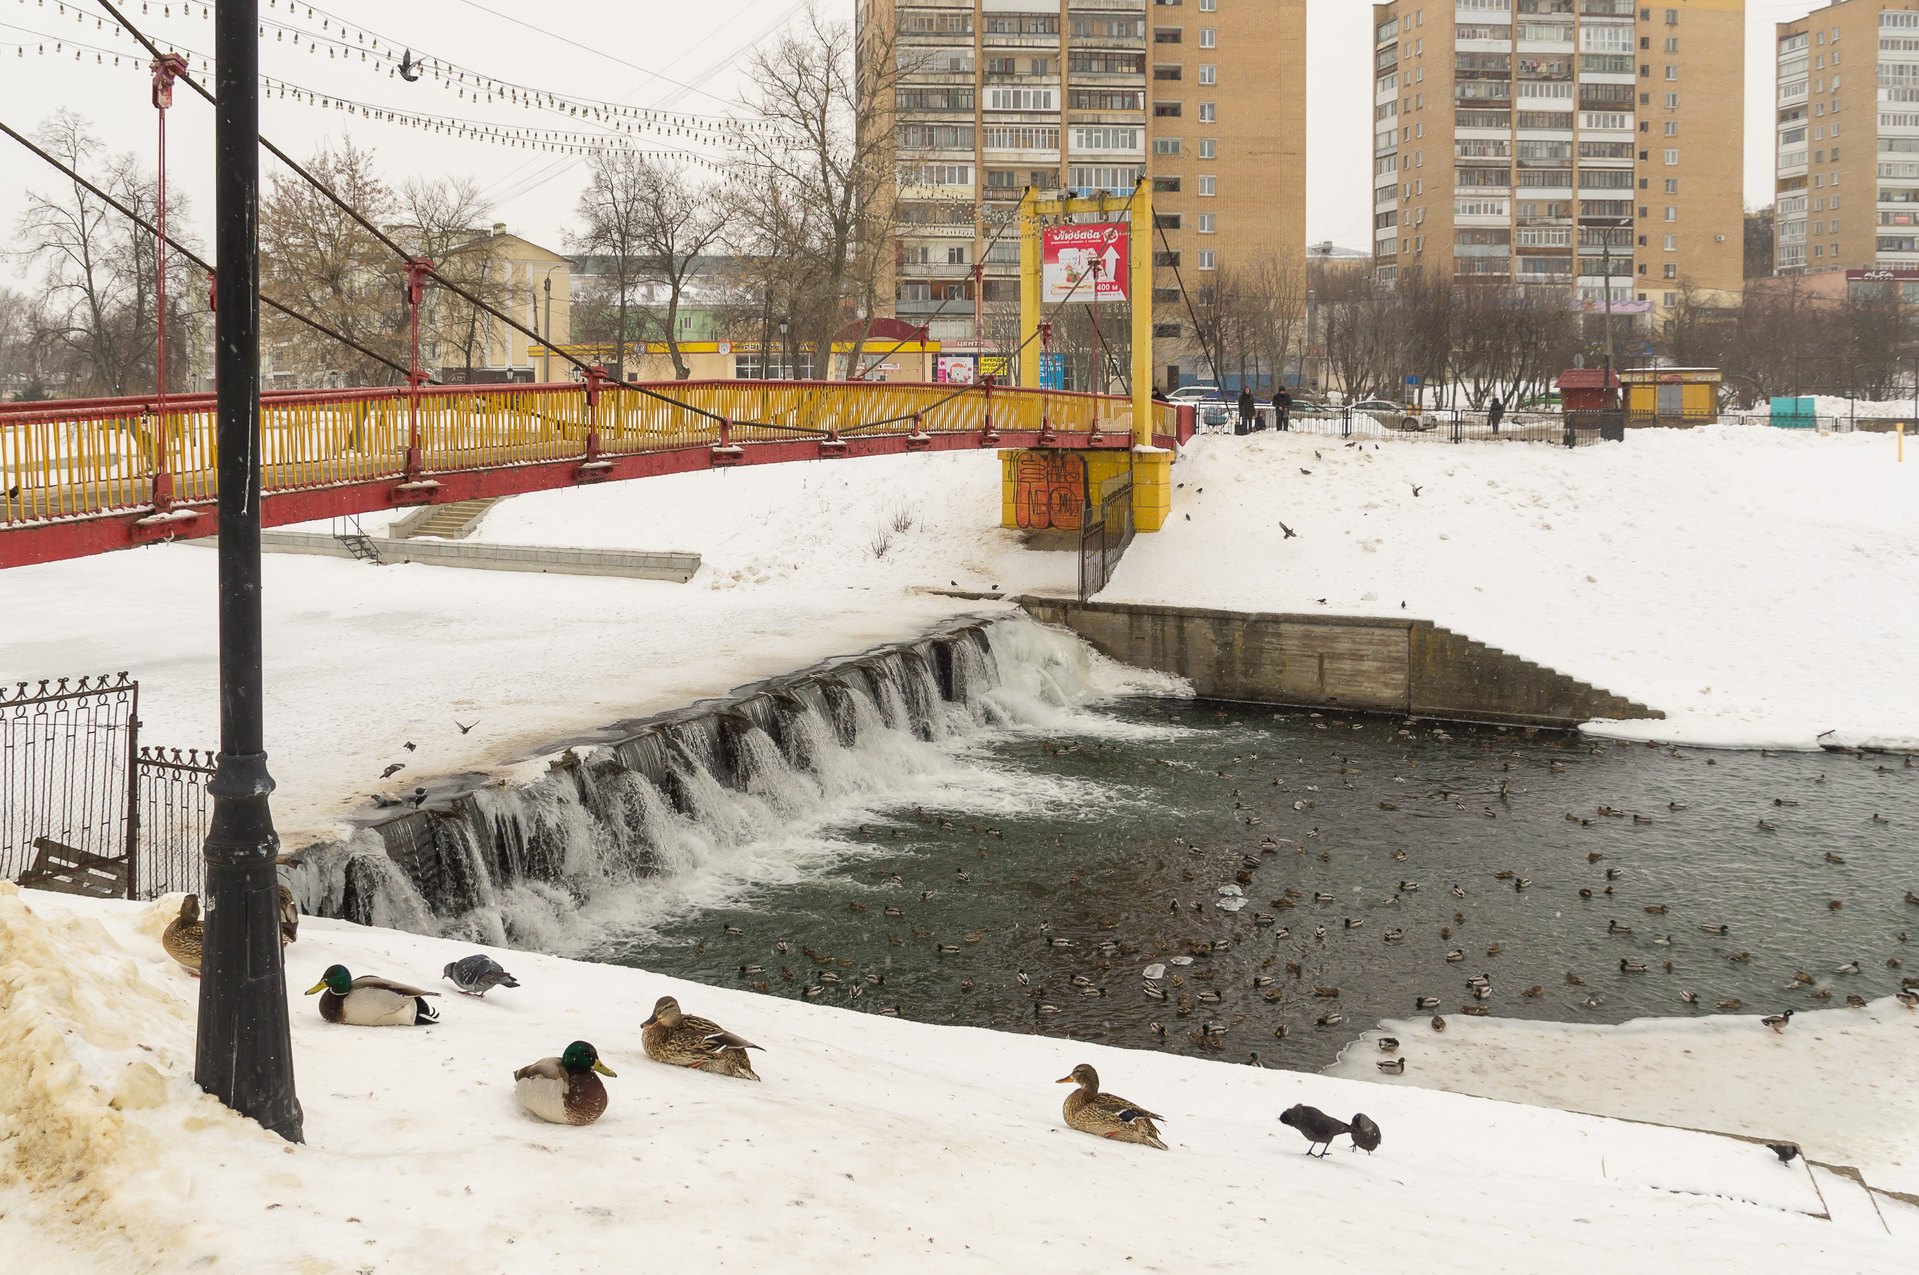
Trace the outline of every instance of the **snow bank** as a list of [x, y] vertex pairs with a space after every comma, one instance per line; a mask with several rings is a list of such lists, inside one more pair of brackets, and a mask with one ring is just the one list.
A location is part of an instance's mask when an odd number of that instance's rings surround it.
[[[1427, 1019], [1388, 1021], [1347, 1048], [1327, 1074], [1464, 1093], [1582, 1112], [1796, 1142], [1815, 1160], [1859, 1169], [1872, 1187], [1919, 1194], [1919, 1016], [1889, 996], [1862, 1008], [1797, 1012], [1782, 1034], [1759, 1025], [1758, 1014], [1638, 1020], [1615, 1026], [1448, 1017], [1446, 1033], [1433, 1033]], [[1407, 1063], [1403, 1076], [1378, 1074], [1378, 1037], [1397, 1036]]]
[[1919, 680], [1906, 675], [1919, 607], [1919, 546], [1910, 533], [1919, 501], [1919, 464], [1896, 465], [1890, 437], [1729, 427], [1632, 431], [1624, 444], [1564, 449], [1545, 445], [1477, 443], [1446, 447], [1360, 444], [1300, 435], [1204, 436], [1189, 446], [1167, 530], [1136, 540], [1102, 599], [1254, 610], [1422, 617], [1665, 711], [1667, 719], [1598, 727], [1604, 733], [1706, 745], [1812, 747], [1820, 732], [1911, 738], [1919, 721]]
[[[1280, 1258], [1371, 1270], [1492, 1273], [1660, 1266], [1701, 1271], [1894, 1272], [1910, 1260], [1869, 1207], [1833, 1222], [1806, 1172], [1744, 1142], [1452, 1095], [874, 1017], [520, 952], [496, 952], [524, 985], [477, 1001], [449, 995], [438, 1027], [352, 1030], [322, 1023], [311, 999], [292, 996], [293, 1037], [308, 1143], [294, 1148], [213, 1105], [189, 1081], [195, 982], [165, 959], [154, 936], [165, 910], [0, 889], [0, 995], [0, 1249], [33, 1256], [35, 1273], [253, 1269], [264, 1252], [285, 1270], [501, 1272], [629, 1269], [637, 1252], [670, 1267], [958, 1271], [1267, 1270]], [[639, 1023], [664, 992], [765, 1046], [761, 1085], [664, 1068], [642, 1057]], [[431, 985], [442, 964], [472, 949], [418, 936], [309, 919], [290, 955], [297, 986], [331, 963]], [[512, 1095], [513, 1068], [587, 1038], [616, 1071], [607, 1117], [586, 1130], [545, 1125], [519, 1112]], [[1105, 1143], [1063, 1128], [1055, 1079], [1081, 1060], [1096, 1064], [1108, 1089], [1164, 1112], [1169, 1153]], [[1295, 1101], [1378, 1120], [1385, 1143], [1370, 1159], [1341, 1145], [1322, 1163], [1275, 1117]], [[18, 1168], [26, 1147], [67, 1160], [66, 1174]]]

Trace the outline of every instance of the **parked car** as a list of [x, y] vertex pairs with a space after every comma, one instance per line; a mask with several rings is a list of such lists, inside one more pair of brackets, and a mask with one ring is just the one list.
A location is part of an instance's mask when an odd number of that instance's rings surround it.
[[1181, 385], [1166, 396], [1171, 403], [1195, 405], [1200, 424], [1208, 426], [1224, 426], [1231, 420], [1231, 406], [1216, 385], [1205, 383]]
[[1408, 431], [1421, 431], [1433, 428], [1433, 422], [1422, 415], [1418, 409], [1384, 399], [1367, 399], [1351, 404], [1349, 410], [1356, 414], [1367, 415], [1394, 429]]

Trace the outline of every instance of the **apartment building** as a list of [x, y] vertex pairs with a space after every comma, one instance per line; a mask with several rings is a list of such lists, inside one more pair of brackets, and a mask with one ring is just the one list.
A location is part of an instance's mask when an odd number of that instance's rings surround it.
[[1839, 0], [1799, 20], [1777, 26], [1775, 266], [1782, 276], [1840, 273], [1899, 281], [1908, 299], [1919, 300], [1919, 0]]
[[1565, 287], [1572, 302], [1592, 312], [1604, 309], [1609, 290], [1614, 313], [1654, 314], [1677, 304], [1687, 289], [1707, 305], [1734, 302], [1743, 287], [1743, 39], [1746, 0], [1673, 0], [1656, 5], [1616, 0], [1397, 0], [1374, 5], [1374, 188], [1376, 275], [1384, 283], [1413, 268], [1512, 283]]
[[891, 193], [896, 231], [894, 295], [897, 317], [925, 325], [951, 351], [1002, 349], [1017, 326], [1019, 245], [1014, 215], [1023, 188], [1125, 197], [1144, 174], [1152, 179], [1155, 203], [1155, 364], [1167, 379], [1196, 377], [1204, 366], [1183, 301], [1221, 271], [1271, 255], [1298, 263], [1305, 247], [1305, 0], [860, 0], [861, 26], [895, 32], [898, 73], [891, 118], [899, 146], [898, 185]]

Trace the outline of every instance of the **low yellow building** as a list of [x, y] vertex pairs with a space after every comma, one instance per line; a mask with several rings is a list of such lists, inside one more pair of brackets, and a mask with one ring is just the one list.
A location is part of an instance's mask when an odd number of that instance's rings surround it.
[[1724, 376], [1719, 369], [1656, 367], [1621, 370], [1618, 376], [1626, 392], [1628, 419], [1633, 424], [1688, 425], [1711, 423], [1718, 420], [1720, 392]]

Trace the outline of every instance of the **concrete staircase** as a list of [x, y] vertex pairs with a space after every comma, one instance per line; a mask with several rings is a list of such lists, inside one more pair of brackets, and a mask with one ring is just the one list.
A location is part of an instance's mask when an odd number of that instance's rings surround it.
[[1506, 710], [1516, 718], [1629, 720], [1665, 717], [1665, 713], [1497, 647], [1437, 625], [1415, 624], [1411, 634], [1411, 659], [1418, 672], [1413, 712], [1434, 711], [1447, 702], [1459, 702], [1461, 692], [1472, 686], [1500, 684], [1510, 702]]
[[393, 524], [389, 533], [391, 538], [400, 540], [427, 537], [458, 541], [469, 535], [481, 518], [505, 497], [461, 501], [428, 507]]

